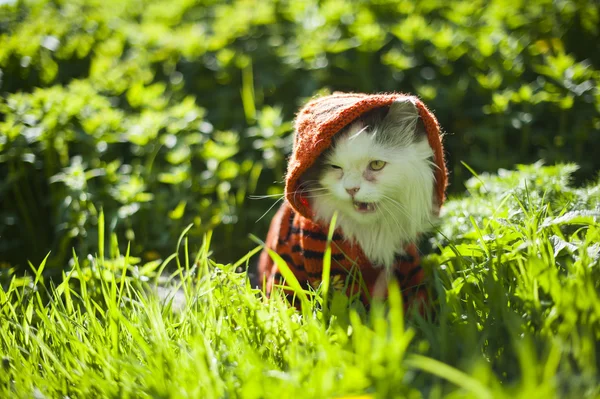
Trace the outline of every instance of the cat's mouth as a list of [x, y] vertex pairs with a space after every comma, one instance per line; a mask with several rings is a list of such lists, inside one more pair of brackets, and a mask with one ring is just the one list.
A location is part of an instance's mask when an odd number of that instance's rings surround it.
[[376, 208], [374, 203], [370, 203], [355, 201], [353, 201], [353, 205], [355, 210], [361, 213], [369, 213], [374, 212]]

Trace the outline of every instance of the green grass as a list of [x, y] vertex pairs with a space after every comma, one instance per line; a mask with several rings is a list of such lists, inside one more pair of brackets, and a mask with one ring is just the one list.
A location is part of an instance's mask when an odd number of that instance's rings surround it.
[[[183, 233], [176, 254], [166, 260], [142, 264], [128, 253], [118, 254], [115, 236], [100, 244], [96, 256], [80, 256], [59, 282], [44, 278], [44, 264], [36, 265], [32, 278], [12, 276], [0, 289], [0, 347], [2, 354], [0, 397], [143, 397], [233, 397], [252, 398], [372, 396], [377, 397], [570, 398], [599, 396], [597, 343], [600, 335], [599, 263], [600, 241], [600, 183], [576, 189], [568, 184], [574, 165], [544, 167], [534, 165], [492, 176], [482, 175], [468, 181], [469, 195], [449, 201], [437, 233], [429, 240], [435, 251], [425, 259], [436, 315], [425, 319], [416, 314], [403, 315], [398, 289], [392, 285], [388, 304], [375, 303], [368, 314], [358, 304], [350, 304], [336, 291], [330, 292], [327, 316], [316, 306], [301, 313], [277, 296], [268, 301], [247, 282], [246, 274], [235, 271], [256, 261], [252, 253], [235, 265], [216, 264], [210, 256], [210, 234], [202, 243], [191, 243]], [[166, 286], [180, 288], [186, 300], [182, 307], [157, 294], [156, 286], [169, 265], [175, 268]], [[323, 299], [310, 294], [307, 300], [318, 303]], [[201, 247], [192, 258], [190, 247]]]

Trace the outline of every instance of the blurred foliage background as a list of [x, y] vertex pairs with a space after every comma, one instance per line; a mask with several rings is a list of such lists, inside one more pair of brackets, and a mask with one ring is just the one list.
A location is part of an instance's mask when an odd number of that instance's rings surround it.
[[596, 0], [379, 0], [375, 1], [241, 0], [0, 0], [0, 267], [25, 268], [28, 260], [37, 265], [50, 249], [47, 271], [67, 268], [73, 253], [95, 253], [99, 210], [105, 210], [108, 240], [131, 243], [131, 253], [148, 262], [172, 253], [181, 231], [192, 222], [192, 239], [214, 229], [212, 250], [220, 263], [237, 259], [252, 246], [247, 234], [264, 236], [272, 213], [256, 222], [275, 200], [249, 200], [248, 195], [281, 193], [295, 112], [310, 96], [335, 90], [368, 92], [400, 91], [418, 94], [436, 114], [445, 131], [452, 192], [462, 192], [469, 173], [461, 161], [482, 172], [543, 159], [548, 163], [571, 161], [580, 164], [579, 180], [590, 179], [600, 167], [600, 158], [592, 153], [600, 147], [600, 6]]

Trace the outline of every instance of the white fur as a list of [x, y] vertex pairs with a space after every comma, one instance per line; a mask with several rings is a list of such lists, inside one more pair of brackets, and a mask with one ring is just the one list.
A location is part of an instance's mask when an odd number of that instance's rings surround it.
[[[338, 211], [338, 225], [342, 230], [345, 237], [358, 244], [372, 263], [391, 268], [394, 262], [395, 255], [403, 253], [407, 243], [414, 242], [419, 234], [430, 228], [434, 219], [433, 208], [434, 173], [431, 160], [433, 153], [426, 139], [422, 138], [417, 142], [413, 141], [396, 148], [378, 143], [373, 137], [373, 132], [367, 132], [360, 122], [356, 122], [336, 143], [319, 178], [320, 185], [327, 189], [326, 194], [316, 195], [311, 202], [318, 220], [329, 223], [335, 211]], [[345, 189], [359, 187], [354, 200], [362, 202], [372, 202], [376, 204], [376, 211], [368, 214], [358, 212], [354, 209], [352, 197]], [[363, 176], [370, 162], [379, 159], [388, 163], [379, 171], [371, 171], [376, 180], [371, 182]], [[415, 123], [409, 123], [406, 128], [414, 129]], [[334, 170], [329, 164], [342, 167]]]

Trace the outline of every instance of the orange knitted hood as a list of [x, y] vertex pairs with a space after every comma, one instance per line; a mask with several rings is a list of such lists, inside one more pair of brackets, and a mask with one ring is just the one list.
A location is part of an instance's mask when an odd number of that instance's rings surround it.
[[294, 210], [305, 217], [311, 219], [312, 215], [307, 198], [303, 196], [298, 187], [300, 178], [304, 172], [308, 170], [322, 153], [331, 146], [334, 135], [363, 114], [373, 109], [390, 105], [396, 101], [411, 100], [416, 106], [424, 124], [430, 146], [434, 153], [434, 161], [437, 166], [435, 173], [435, 196], [432, 200], [440, 208], [445, 198], [445, 191], [447, 184], [447, 172], [440, 132], [440, 127], [435, 117], [417, 97], [398, 93], [369, 95], [358, 93], [334, 93], [334, 94], [314, 99], [307, 104], [299, 111], [295, 123], [295, 134], [293, 152], [290, 159], [286, 178], [285, 197]]

